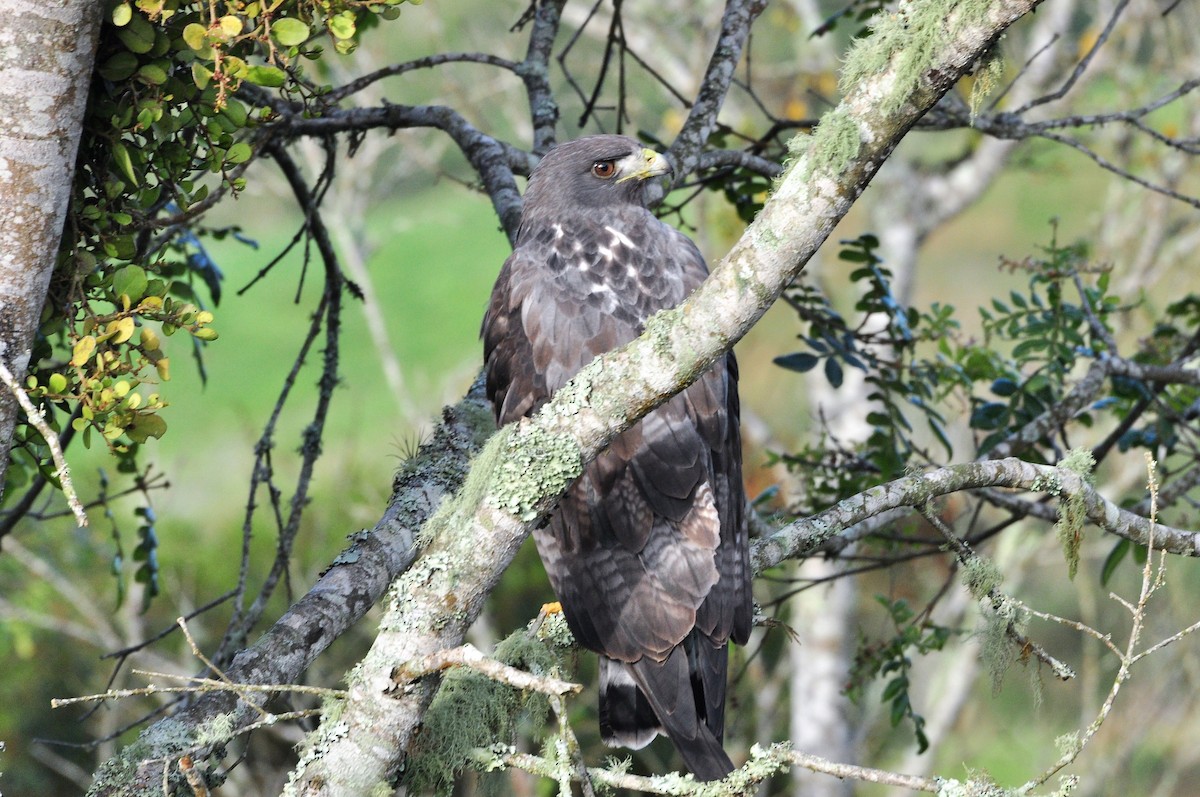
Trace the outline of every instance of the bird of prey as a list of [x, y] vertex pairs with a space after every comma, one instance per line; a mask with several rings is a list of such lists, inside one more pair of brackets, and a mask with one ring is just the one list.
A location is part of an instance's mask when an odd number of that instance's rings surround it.
[[[608, 745], [641, 748], [662, 732], [671, 739], [689, 769], [701, 780], [718, 780], [734, 768], [722, 746], [728, 641], [744, 644], [751, 629], [752, 609], [741, 457], [736, 363], [731, 352], [688, 388], [615, 439], [566, 492], [545, 527], [534, 531], [537, 547], [570, 629], [580, 644], [600, 654], [600, 734]], [[499, 273], [482, 326], [488, 393], [501, 426], [530, 415], [593, 358], [635, 339], [655, 312], [678, 305], [708, 274], [702, 254], [688, 237], [657, 219], [646, 207], [658, 187], [654, 179], [671, 171], [665, 158], [628, 137], [597, 134], [551, 148], [530, 176], [514, 250]]]

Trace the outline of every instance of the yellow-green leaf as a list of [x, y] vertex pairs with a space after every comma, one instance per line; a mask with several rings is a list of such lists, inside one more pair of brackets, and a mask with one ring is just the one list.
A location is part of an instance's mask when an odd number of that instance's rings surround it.
[[283, 86], [287, 79], [287, 74], [282, 70], [274, 66], [260, 65], [251, 65], [246, 70], [245, 79], [251, 83], [265, 87], [278, 87]]
[[140, 346], [146, 352], [156, 351], [160, 348], [161, 344], [160, 340], [155, 332], [147, 326], [143, 326], [140, 339]]
[[81, 338], [74, 344], [71, 364], [77, 367], [84, 365], [91, 358], [95, 351], [97, 343], [94, 336], [89, 335]]
[[207, 87], [213, 75], [213, 71], [199, 61], [193, 61], [191, 68], [193, 80], [197, 88], [203, 89]]
[[252, 150], [249, 144], [244, 141], [239, 141], [229, 148], [226, 154], [226, 162], [233, 164], [240, 164], [249, 160], [252, 155]]
[[330, 17], [327, 22], [330, 31], [333, 36], [338, 39], [349, 39], [355, 36], [356, 30], [356, 17], [352, 11], [345, 11], [337, 15]]
[[64, 374], [56, 372], [50, 375], [48, 379], [48, 386], [51, 393], [62, 394], [67, 388], [68, 382]]
[[184, 27], [182, 34], [182, 38], [189, 48], [196, 51], [202, 51], [208, 46], [207, 37], [207, 28], [197, 23], [191, 23]]
[[112, 22], [115, 26], [120, 27], [126, 26], [132, 18], [132, 7], [127, 3], [121, 3], [113, 8], [111, 16]]
[[115, 331], [115, 334], [112, 342], [118, 344], [128, 341], [132, 336], [135, 330], [135, 323], [133, 318], [129, 316], [125, 316], [113, 322]]
[[219, 21], [220, 28], [225, 35], [229, 37], [234, 37], [239, 35], [243, 29], [243, 23], [236, 15], [228, 15], [222, 17]]
[[300, 20], [293, 18], [284, 18], [275, 21], [272, 25], [271, 32], [275, 39], [284, 46], [294, 46], [304, 43], [310, 36], [309, 26]]

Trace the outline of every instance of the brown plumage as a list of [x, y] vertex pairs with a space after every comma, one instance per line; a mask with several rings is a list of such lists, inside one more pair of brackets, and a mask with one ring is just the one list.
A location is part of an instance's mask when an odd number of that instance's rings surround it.
[[[724, 777], [733, 767], [722, 747], [728, 640], [745, 643], [751, 627], [751, 601], [739, 431], [736, 363], [731, 353], [692, 385], [614, 440], [569, 489], [545, 528], [534, 532], [539, 552], [570, 627], [580, 644], [600, 654], [600, 726], [606, 744], [642, 747], [660, 731], [669, 735], [690, 770], [705, 781]], [[531, 175], [515, 248], [500, 272], [482, 325], [488, 388], [500, 425], [529, 416], [594, 357], [635, 339], [653, 313], [679, 304], [705, 277], [708, 269], [692, 240], [654, 217], [645, 207], [656, 177], [670, 170], [664, 158], [624, 136], [589, 136], [551, 149]]]

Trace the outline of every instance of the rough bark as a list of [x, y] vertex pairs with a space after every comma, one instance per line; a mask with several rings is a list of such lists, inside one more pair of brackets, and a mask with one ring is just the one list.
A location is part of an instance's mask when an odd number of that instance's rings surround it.
[[[0, 358], [19, 381], [23, 378], [56, 258], [70, 193], [103, 5], [89, 0], [0, 0], [0, 19], [4, 20], [0, 35]], [[14, 398], [5, 390], [0, 390], [0, 492], [2, 496], [17, 408]]]

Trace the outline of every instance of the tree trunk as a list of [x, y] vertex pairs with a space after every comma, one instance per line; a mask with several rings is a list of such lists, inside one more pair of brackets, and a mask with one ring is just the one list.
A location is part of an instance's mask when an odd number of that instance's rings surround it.
[[[67, 209], [103, 6], [91, 0], [0, 0], [3, 30], [0, 34], [0, 209], [0, 358], [18, 380], [23, 378], [55, 261]], [[4, 454], [0, 459], [0, 491], [2, 495], [17, 407], [8, 390], [0, 390], [0, 440]]]

